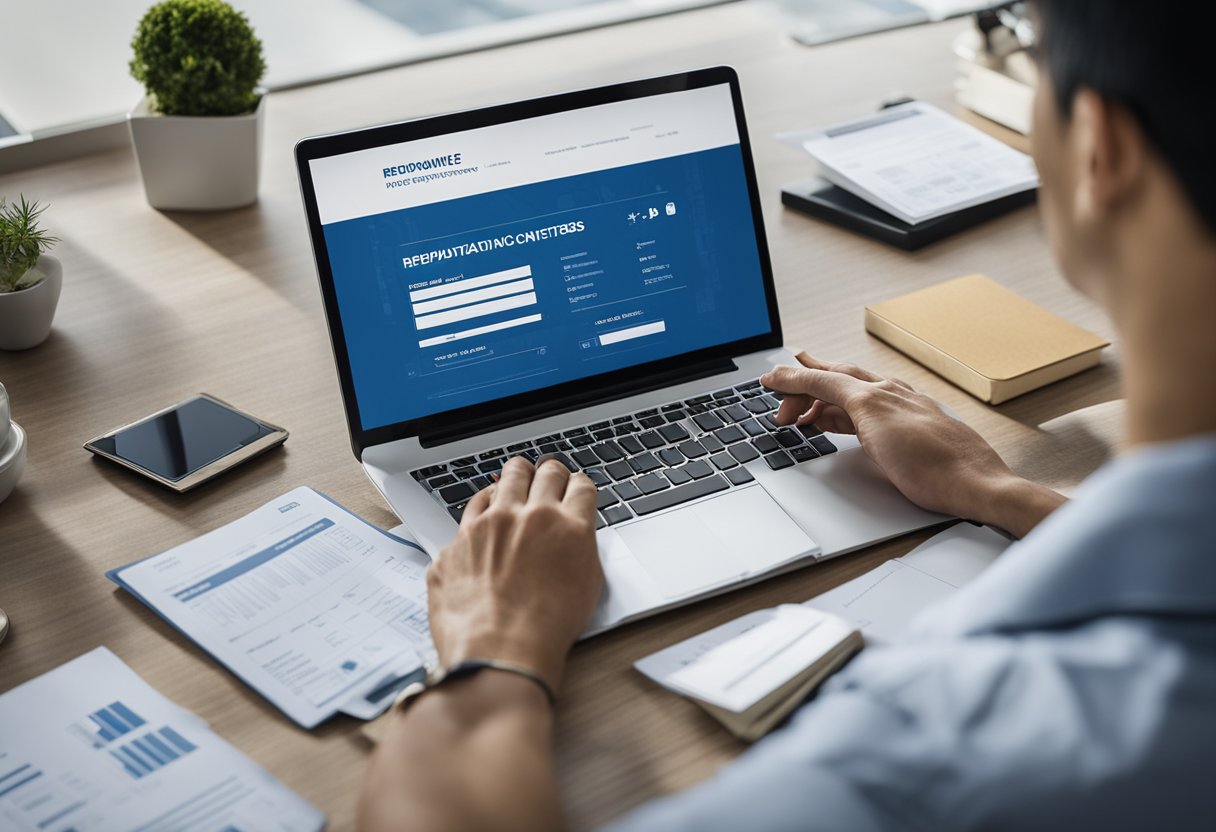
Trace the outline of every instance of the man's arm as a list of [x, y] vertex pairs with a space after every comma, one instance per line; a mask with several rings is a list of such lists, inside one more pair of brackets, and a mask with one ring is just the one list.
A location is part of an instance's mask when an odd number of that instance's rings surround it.
[[883, 378], [855, 366], [823, 362], [799, 352], [800, 367], [778, 367], [760, 379], [766, 387], [785, 394], [777, 419], [783, 424], [812, 424], [831, 432], [856, 434], [864, 450], [908, 499], [925, 508], [992, 525], [1020, 538], [1029, 533], [1040, 521], [1066, 501], [1061, 494], [1016, 475], [985, 440], [965, 424], [946, 415], [932, 398], [914, 391], [905, 382]]
[[[570, 475], [561, 463], [548, 460], [535, 469], [525, 458], [509, 459], [498, 482], [476, 495], [467, 507], [458, 536], [428, 572], [429, 622], [442, 667], [470, 659], [506, 660], [533, 669], [553, 691], [559, 690], [567, 651], [588, 624], [603, 585], [594, 536], [596, 488], [584, 474]], [[363, 789], [358, 820], [363, 830], [554, 830], [562, 826], [553, 765], [551, 705], [541, 685], [520, 675], [488, 668], [425, 692], [394, 718], [375, 755]]]

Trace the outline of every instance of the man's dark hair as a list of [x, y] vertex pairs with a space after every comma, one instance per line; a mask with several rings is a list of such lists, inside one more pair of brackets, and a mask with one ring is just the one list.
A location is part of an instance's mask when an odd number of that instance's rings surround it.
[[1124, 106], [1138, 120], [1151, 143], [1170, 166], [1210, 232], [1216, 232], [1216, 138], [1213, 134], [1211, 110], [1213, 91], [1216, 86], [1216, 8], [1206, 0], [1184, 3], [1169, 2], [1147, 3], [1130, 0], [1036, 0], [1039, 48], [1063, 116], [1070, 117], [1074, 95], [1080, 87], [1090, 88], [1109, 101]]

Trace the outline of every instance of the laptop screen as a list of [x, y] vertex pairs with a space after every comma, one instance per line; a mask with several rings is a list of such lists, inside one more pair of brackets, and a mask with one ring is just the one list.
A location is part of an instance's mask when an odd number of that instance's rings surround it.
[[589, 106], [308, 161], [360, 422], [368, 430], [484, 403], [772, 332], [743, 154], [729, 83]]

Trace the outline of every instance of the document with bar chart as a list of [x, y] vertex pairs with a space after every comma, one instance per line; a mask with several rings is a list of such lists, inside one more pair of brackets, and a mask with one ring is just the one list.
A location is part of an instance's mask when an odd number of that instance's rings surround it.
[[0, 696], [0, 829], [57, 832], [96, 830], [202, 832], [239, 832], [272, 828], [286, 832], [319, 830], [325, 825], [324, 815], [211, 730], [204, 721], [159, 694], [108, 649], [100, 647]]
[[362, 427], [372, 429], [587, 378], [767, 332], [770, 326], [740, 142], [729, 88], [726, 84], [550, 114], [468, 131], [310, 160], [311, 172]]
[[298, 488], [221, 528], [165, 552], [114, 570], [107, 575], [200, 645], [244, 681], [303, 727], [311, 728], [339, 711], [364, 719], [377, 715], [391, 703], [393, 694], [435, 657], [427, 615], [425, 572], [431, 560], [415, 542], [379, 530], [310, 488]]

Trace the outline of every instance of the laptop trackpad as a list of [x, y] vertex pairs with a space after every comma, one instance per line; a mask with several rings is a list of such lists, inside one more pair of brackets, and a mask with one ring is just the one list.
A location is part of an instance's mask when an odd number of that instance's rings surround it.
[[762, 487], [756, 485], [619, 528], [618, 533], [666, 600], [693, 594], [711, 587], [752, 576], [816, 550], [818, 546], [784, 511]]

